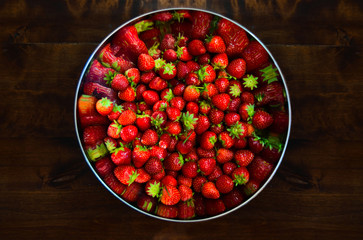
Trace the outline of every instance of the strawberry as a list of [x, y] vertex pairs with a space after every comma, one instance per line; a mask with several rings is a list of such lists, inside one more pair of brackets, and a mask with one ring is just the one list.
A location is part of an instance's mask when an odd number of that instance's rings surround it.
[[211, 61], [211, 65], [216, 69], [226, 69], [229, 63], [228, 57], [226, 53], [219, 53], [213, 57]]
[[162, 11], [164, 12], [159, 12], [154, 14], [151, 18], [151, 20], [155, 21], [166, 22], [167, 22], [173, 19], [173, 14], [172, 14], [168, 11]]
[[97, 160], [95, 163], [95, 168], [98, 174], [103, 178], [109, 174], [112, 173], [113, 169], [114, 169], [114, 165], [109, 156], [106, 156], [102, 158]]
[[191, 113], [192, 114], [196, 116], [197, 114], [198, 116], [199, 110], [199, 105], [195, 102], [188, 102], [186, 106], [186, 111]]
[[254, 158], [254, 153], [247, 149], [242, 149], [244, 150], [239, 150], [235, 152], [235, 156], [234, 157], [236, 162], [239, 166], [244, 167], [248, 166], [252, 161]]
[[116, 121], [114, 122], [113, 122], [108, 126], [107, 131], [107, 135], [110, 137], [114, 139], [116, 139], [120, 138], [120, 134], [122, 126]]
[[151, 179], [151, 177], [146, 171], [144, 168], [138, 168], [137, 170], [136, 168], [137, 176], [135, 180], [135, 182], [140, 183], [145, 183]]
[[216, 165], [213, 170], [212, 173], [207, 176], [208, 181], [212, 181], [215, 182], [217, 178], [221, 176], [223, 173], [221, 168], [217, 165]]
[[227, 126], [231, 126], [235, 124], [240, 121], [240, 117], [241, 118], [239, 114], [235, 112], [230, 112], [226, 114], [225, 114], [224, 118], [224, 122], [226, 125]]
[[169, 63], [165, 63], [162, 67], [158, 69], [158, 73], [160, 77], [166, 80], [170, 80], [176, 77], [177, 71], [175, 64], [174, 64], [170, 62]]
[[150, 157], [150, 152], [148, 148], [144, 146], [136, 146], [132, 151], [132, 161], [134, 165], [136, 168], [140, 168], [147, 162]]
[[97, 98], [93, 96], [82, 94], [78, 99], [77, 103], [77, 107], [78, 113], [80, 117], [85, 116], [94, 115], [96, 112], [96, 106]]
[[269, 84], [262, 86], [254, 91], [253, 93], [255, 97], [257, 100], [256, 105], [258, 106], [271, 105], [275, 106], [276, 105], [283, 105], [285, 101], [283, 87], [281, 83], [276, 81]]
[[123, 184], [117, 179], [113, 173], [108, 173], [103, 179], [103, 180], [108, 187], [117, 194], [120, 195], [125, 191], [127, 186]]
[[180, 122], [176, 122], [168, 121], [166, 124], [165, 128], [166, 128], [167, 133], [168, 133], [173, 136], [176, 136], [180, 134], [182, 130], [182, 126], [181, 126]]
[[182, 120], [183, 125], [185, 130], [188, 131], [194, 129], [198, 119], [193, 116], [195, 115], [188, 113], [190, 112], [185, 112], [187, 113], [182, 113], [181, 122]]
[[234, 139], [241, 139], [247, 136], [248, 132], [248, 127], [246, 123], [239, 121], [236, 122], [236, 123], [229, 128], [227, 128], [227, 132], [228, 131], [230, 136]]
[[219, 164], [223, 164], [230, 161], [234, 158], [234, 154], [232, 150], [225, 148], [219, 148], [217, 151], [216, 155], [217, 155], [216, 159]]
[[183, 99], [186, 101], [197, 101], [200, 96], [200, 92], [199, 88], [193, 85], [188, 85], [185, 89], [183, 95]]
[[137, 172], [135, 168], [133, 166], [129, 165], [119, 165], [114, 169], [114, 173], [117, 178], [121, 183], [126, 185], [130, 185], [134, 182], [137, 177]]
[[286, 132], [288, 128], [289, 122], [289, 117], [287, 113], [287, 112], [280, 110], [278, 111], [274, 111], [272, 114], [272, 116], [274, 120], [271, 126], [270, 127], [270, 131], [278, 134], [282, 134]]
[[193, 180], [192, 187], [194, 191], [200, 193], [202, 189], [202, 186], [208, 181], [207, 178], [201, 175], [197, 175]]
[[245, 60], [241, 58], [237, 58], [237, 59], [232, 60], [229, 64], [226, 69], [227, 73], [233, 77], [234, 77], [237, 79], [241, 79], [244, 75], [246, 71], [246, 64]]
[[150, 128], [151, 126], [151, 119], [149, 115], [137, 115], [136, 122], [135, 120], [135, 125], [137, 126], [139, 130], [143, 132]]
[[206, 182], [202, 187], [201, 192], [204, 197], [208, 199], [218, 199], [220, 197], [220, 193], [216, 187], [214, 182]]
[[185, 78], [188, 74], [190, 71], [190, 70], [185, 62], [180, 61], [176, 64], [177, 72], [177, 78], [180, 80], [185, 79]]
[[158, 204], [158, 206], [156, 208], [155, 214], [160, 217], [172, 219], [177, 218], [178, 214], [178, 207], [173, 205], [171, 206], [166, 205], [162, 204]]
[[216, 36], [211, 36], [207, 37], [205, 46], [208, 52], [215, 53], [224, 53], [226, 50], [226, 46], [221, 36], [215, 35]]
[[171, 140], [171, 136], [167, 133], [165, 133], [161, 135], [160, 138], [159, 143], [158, 143], [161, 148], [166, 149], [170, 146]]
[[222, 111], [224, 111], [228, 108], [231, 98], [228, 94], [224, 93], [220, 93], [212, 97], [212, 104], [217, 108]]
[[151, 122], [152, 126], [154, 126], [156, 130], [161, 131], [164, 126], [165, 128], [165, 126], [167, 122], [167, 114], [165, 112], [161, 111], [156, 111], [152, 113], [151, 118]]
[[253, 94], [252, 93], [247, 91], [243, 91], [241, 94], [241, 101], [244, 103], [250, 104], [254, 104], [255, 103], [255, 99]]
[[198, 174], [198, 166], [196, 162], [192, 161], [186, 161], [183, 165], [181, 170], [184, 176], [192, 179], [196, 177]]
[[[88, 71], [86, 75], [86, 82], [91, 82], [101, 84], [102, 86], [106, 86], [107, 84], [107, 79], [111, 78], [114, 76], [115, 72], [115, 70], [111, 68], [103, 66], [96, 58], [95, 60], [93, 60]], [[92, 95], [93, 94], [87, 93], [85, 94], [90, 95]]]
[[198, 39], [203, 40], [205, 39], [210, 27], [213, 17], [211, 14], [205, 12], [199, 11], [193, 11], [192, 13], [191, 11], [192, 19], [191, 34], [191, 38], [194, 39]]
[[210, 121], [208, 117], [203, 115], [199, 115], [195, 129], [196, 134], [200, 135], [209, 129], [210, 125]]
[[233, 147], [235, 142], [235, 139], [231, 137], [228, 131], [224, 131], [219, 134], [218, 139], [222, 146], [223, 147], [228, 149]]
[[83, 141], [85, 145], [93, 145], [102, 140], [106, 137], [106, 128], [103, 126], [89, 126], [85, 128], [83, 132]]
[[113, 152], [116, 149], [118, 142], [116, 141], [117, 140], [111, 137], [107, 137], [105, 138], [104, 139], [104, 143], [106, 147], [109, 152]]
[[255, 41], [250, 41], [248, 45], [243, 49], [242, 54], [243, 59], [246, 61], [247, 69], [248, 73], [263, 65], [268, 62], [269, 58], [269, 55], [265, 49], [258, 41], [254, 40]]
[[161, 179], [161, 184], [165, 186], [166, 185], [170, 185], [176, 187], [178, 186], [178, 183], [174, 175], [176, 174], [176, 171], [169, 170], [167, 173], [168, 174]]
[[177, 171], [181, 170], [184, 163], [184, 159], [182, 155], [183, 154], [181, 154], [177, 152], [173, 152], [163, 161], [164, 167], [166, 170], [170, 170]]
[[222, 170], [224, 174], [231, 176], [232, 172], [238, 167], [237, 164], [231, 161], [224, 163], [222, 167]]
[[214, 158], [216, 154], [214, 149], [207, 150], [203, 148], [199, 147], [196, 150], [198, 157], [203, 158]]
[[124, 74], [125, 76], [128, 80], [132, 86], [133, 86], [139, 83], [141, 79], [140, 72], [138, 68], [131, 68], [127, 70], [126, 70]]
[[218, 91], [215, 85], [216, 84], [211, 83], [207, 83], [207, 85], [205, 82], [204, 87], [202, 93], [202, 97], [205, 99], [209, 99], [216, 95], [217, 93], [218, 95]]
[[195, 40], [190, 41], [187, 47], [190, 54], [194, 56], [198, 56], [203, 54], [206, 53], [206, 49], [203, 42], [202, 41], [198, 39], [193, 39]]
[[163, 91], [162, 90], [167, 88], [168, 86], [168, 85], [167, 81], [163, 79], [160, 77], [155, 77], [154, 80], [153, 78], [149, 84], [149, 88], [153, 90], [159, 91]]
[[180, 194], [180, 200], [182, 201], [186, 201], [190, 200], [193, 196], [193, 192], [191, 188], [185, 185], [179, 185], [178, 189]]
[[160, 99], [158, 93], [156, 91], [152, 90], [148, 90], [144, 91], [142, 95], [143, 99], [144, 100], [146, 104], [151, 106], [155, 104]]
[[185, 84], [187, 85], [191, 85], [200, 86], [201, 82], [201, 80], [199, 78], [197, 73], [193, 72], [190, 72], [186, 75], [185, 80]]
[[126, 165], [131, 164], [132, 156], [132, 152], [129, 148], [124, 146], [120, 146], [120, 147], [115, 149], [111, 154], [111, 159], [114, 164], [119, 165]]
[[201, 172], [204, 176], [206, 176], [210, 175], [213, 171], [215, 166], [216, 166], [216, 160], [213, 158], [200, 158], [198, 161], [198, 166]]
[[165, 159], [168, 155], [167, 150], [156, 145], [152, 146], [151, 145], [150, 152], [151, 157], [156, 157], [161, 160]]
[[118, 93], [113, 89], [100, 84], [95, 82], [85, 82], [83, 86], [83, 88], [84, 94], [88, 95], [92, 95], [98, 98], [108, 97], [111, 101], [117, 101], [117, 99]]
[[237, 167], [232, 173], [232, 178], [235, 184], [238, 185], [243, 185], [247, 183], [249, 181], [250, 175], [249, 171], [244, 167]]
[[247, 139], [245, 138], [241, 138], [239, 139], [235, 139], [235, 141], [233, 147], [236, 149], [242, 149], [246, 148], [247, 144]]
[[145, 192], [148, 196], [154, 197], [158, 197], [160, 192], [161, 186], [161, 184], [159, 180], [153, 179], [151, 179], [147, 181], [144, 188]]
[[149, 54], [143, 53], [138, 56], [138, 58], [137, 65], [140, 71], [145, 71], [143, 72], [151, 71], [155, 66], [155, 62], [153, 58], [152, 58]]
[[155, 211], [157, 204], [157, 199], [152, 197], [145, 194], [143, 194], [138, 198], [137, 203], [138, 208], [146, 212], [153, 213]]
[[198, 58], [197, 63], [202, 66], [203, 65], [209, 64], [211, 61], [211, 57], [210, 53], [207, 52], [203, 54], [198, 56]]
[[195, 209], [194, 201], [192, 199], [185, 202], [179, 202], [178, 207], [178, 218], [184, 220], [192, 219], [196, 216]]
[[178, 108], [174, 107], [168, 107], [167, 106], [166, 111], [168, 118], [169, 119], [172, 121], [177, 121], [179, 120], [181, 116], [181, 112]]
[[127, 78], [122, 74], [116, 74], [111, 80], [109, 83], [111, 87], [115, 90], [120, 91], [124, 91], [129, 86], [129, 82]]
[[149, 84], [153, 78], [154, 79], [157, 76], [155, 72], [153, 71], [148, 71], [150, 72], [145, 72], [141, 73], [140, 78], [140, 82], [145, 84]]
[[147, 129], [143, 134], [141, 138], [141, 142], [143, 145], [150, 146], [156, 145], [159, 139], [158, 136], [157, 132], [151, 129]]
[[192, 183], [193, 179], [180, 174], [177, 177], [178, 186], [179, 185], [184, 185], [188, 187], [192, 187]]
[[273, 123], [273, 119], [271, 115], [267, 112], [262, 110], [257, 110], [259, 111], [256, 111], [252, 118], [252, 122], [253, 126], [257, 128], [258, 129], [264, 129], [268, 127]]
[[248, 197], [252, 195], [258, 190], [260, 186], [260, 182], [255, 180], [256, 179], [250, 179], [250, 181], [245, 185], [244, 185], [243, 189], [243, 193]]
[[121, 91], [118, 92], [118, 98], [124, 101], [131, 102], [133, 102], [134, 101], [136, 97], [136, 93], [134, 88], [132, 86], [128, 86], [125, 90]]
[[224, 117], [224, 112], [218, 109], [212, 108], [209, 113], [208, 116], [211, 122], [212, 123], [216, 125], [221, 123], [223, 121]]
[[258, 83], [257, 79], [259, 78], [253, 76], [252, 74], [248, 74], [242, 79], [243, 81], [243, 85], [245, 89], [252, 90], [255, 88], [257, 88]]
[[126, 71], [128, 69], [133, 67], [134, 65], [133, 63], [127, 60], [120, 56], [118, 57], [115, 56], [110, 43], [109, 43], [103, 47], [100, 52], [97, 58], [102, 65], [108, 68], [112, 68], [117, 71], [122, 73]]
[[174, 49], [175, 47], [176, 40], [173, 35], [168, 33], [169, 34], [165, 34], [160, 44], [160, 50], [163, 51], [167, 50], [168, 49]]
[[194, 144], [193, 142], [187, 139], [185, 140], [179, 140], [176, 145], [176, 150], [182, 154], [186, 154], [190, 152], [191, 151]]
[[169, 206], [171, 205], [175, 205], [180, 201], [181, 197], [179, 190], [175, 187], [171, 185], [166, 185], [162, 188], [161, 192], [160, 197], [161, 204], [162, 203]]
[[134, 124], [137, 118], [136, 113], [134, 111], [130, 110], [126, 110], [122, 112], [118, 118], [117, 121], [120, 125], [126, 126], [129, 125]]
[[163, 170], [163, 166], [161, 160], [159, 158], [155, 157], [152, 157], [148, 159], [145, 164], [145, 169], [149, 174], [154, 175], [161, 172]]
[[134, 182], [127, 186], [126, 189], [122, 192], [121, 196], [125, 201], [130, 202], [136, 202], [141, 194], [143, 189], [142, 184], [135, 182]]
[[216, 124], [211, 125], [210, 127], [210, 131], [214, 132], [215, 133], [218, 135], [224, 131], [224, 125], [220, 123], [216, 125]]
[[220, 193], [225, 194], [231, 192], [233, 190], [234, 184], [233, 180], [227, 175], [220, 175], [222, 176], [218, 177], [215, 183], [217, 189]]
[[245, 121], [251, 121], [253, 116], [255, 112], [255, 108], [254, 104], [247, 103], [243, 103], [239, 108], [238, 112], [241, 117], [242, 120]]
[[[222, 199], [224, 204], [227, 209], [231, 209], [240, 205], [243, 201], [244, 200], [243, 195], [241, 191], [235, 188], [236, 189], [234, 189], [228, 193], [229, 194], [224, 195]], [[248, 184], [247, 182], [246, 186]]]
[[200, 80], [205, 83], [210, 83], [214, 82], [214, 81], [216, 77], [216, 73], [213, 67], [209, 64], [205, 64], [204, 66], [199, 69], [197, 73]]
[[163, 57], [166, 62], [175, 62], [178, 58], [176, 51], [173, 49], [168, 49], [163, 53]]
[[208, 150], [212, 149], [217, 141], [217, 136], [214, 132], [208, 131], [207, 131], [202, 134], [200, 142], [200, 146], [204, 149]]
[[238, 112], [239, 108], [241, 104], [241, 99], [237, 97], [232, 97], [228, 108], [227, 107], [227, 111], [232, 112]]
[[199, 103], [199, 110], [201, 114], [208, 115], [210, 113], [211, 107], [210, 103], [204, 100], [200, 102]]
[[193, 57], [189, 52], [186, 46], [180, 46], [182, 47], [178, 47], [176, 52], [177, 54], [178, 59], [184, 62], [185, 62], [189, 61], [193, 59]]

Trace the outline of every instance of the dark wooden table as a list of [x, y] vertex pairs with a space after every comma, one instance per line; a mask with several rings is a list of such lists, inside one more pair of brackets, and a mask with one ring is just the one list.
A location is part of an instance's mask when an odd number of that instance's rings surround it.
[[[239, 1], [149, 1], [121, 1], [113, 0], [101, 1], [79, 0], [49, 1], [1, 0], [0, 5], [0, 40], [1, 44], [0, 65], [1, 97], [0, 106], [0, 239], [228, 239], [362, 239], [363, 235], [363, 110], [362, 106], [363, 98], [363, 3], [358, 0], [291, 1], [275, 0]], [[76, 85], [84, 65], [97, 44], [115, 28], [132, 17], [157, 9], [178, 6], [196, 7], [214, 11], [235, 20], [248, 28], [265, 43], [277, 60], [286, 78], [291, 97], [293, 111], [291, 139], [284, 160], [275, 177], [260, 195], [246, 206], [224, 217], [206, 222], [184, 224], [161, 221], [148, 217], [129, 208], [114, 197], [100, 184], [83, 159], [74, 131], [73, 108]]]

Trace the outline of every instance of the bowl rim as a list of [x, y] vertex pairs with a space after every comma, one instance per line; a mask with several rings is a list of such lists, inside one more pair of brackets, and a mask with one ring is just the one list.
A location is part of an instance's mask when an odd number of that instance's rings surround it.
[[[291, 102], [289, 93], [285, 78], [277, 62], [269, 50], [261, 40], [257, 37], [248, 29], [239, 23], [219, 13], [204, 9], [188, 7], [174, 7], [170, 8], [165, 8], [143, 13], [123, 23], [116, 28], [103, 39], [94, 50], [86, 62], [77, 83], [74, 104], [74, 120], [76, 136], [84, 159], [91, 170], [96, 177], [107, 190], [118, 199], [122, 201], [125, 204], [138, 212], [153, 218], [165, 221], [182, 223], [201, 222], [216, 219], [232, 213], [246, 205], [260, 194], [273, 178], [277, 171], [284, 157], [290, 137], [292, 117], [291, 106]], [[98, 174], [85, 153], [82, 143], [78, 126], [78, 116], [77, 105], [83, 79], [88, 69], [96, 54], [110, 39], [117, 32], [124, 27], [147, 16], [157, 13], [167, 11], [176, 11], [181, 10], [200, 11], [208, 13], [230, 21], [244, 30], [252, 37], [262, 45], [269, 55], [270, 58], [279, 72], [286, 96], [289, 120], [288, 123], [288, 128], [286, 134], [285, 143], [279, 159], [276, 164], [274, 169], [270, 175], [253, 195], [239, 205], [222, 213], [216, 215], [203, 218], [190, 219], [186, 220], [180, 219], [171, 219], [158, 216], [154, 214], [143, 211], [125, 200], [111, 189]]]

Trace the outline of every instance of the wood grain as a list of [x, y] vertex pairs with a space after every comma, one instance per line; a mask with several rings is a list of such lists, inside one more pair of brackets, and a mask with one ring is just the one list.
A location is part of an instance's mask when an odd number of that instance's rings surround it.
[[[0, 174], [0, 239], [206, 239], [243, 239], [361, 239], [363, 218], [363, 140], [363, 110], [360, 104], [363, 100], [363, 78], [359, 71], [363, 65], [363, 2], [356, 0], [329, 0], [315, 1], [299, 0], [207, 1], [203, 0], [119, 1], [72, 0], [50, 1], [2, 0], [0, 4], [0, 42], [1, 46], [0, 63], [0, 92], [2, 99], [0, 106]], [[99, 42], [117, 27], [131, 18], [150, 11], [172, 7], [195, 7], [217, 12], [243, 25], [265, 43], [279, 64], [285, 76], [292, 104], [292, 127], [291, 136], [284, 160], [276, 175], [264, 191], [244, 207], [218, 219], [200, 223], [180, 224], [162, 221], [148, 217], [128, 207], [108, 192], [92, 173], [81, 154], [74, 129], [73, 109], [76, 86], [85, 63]]]

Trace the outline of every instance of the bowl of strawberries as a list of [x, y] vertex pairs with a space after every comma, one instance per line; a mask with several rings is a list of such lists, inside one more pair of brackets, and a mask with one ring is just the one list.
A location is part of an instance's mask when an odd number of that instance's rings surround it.
[[244, 206], [261, 192], [273, 177], [282, 161], [290, 134], [291, 122], [291, 105], [285, 79], [276, 61], [262, 42], [248, 30], [236, 22], [221, 15], [200, 9], [185, 8], [162, 9], [148, 13], [126, 22], [107, 36], [93, 52], [85, 65], [77, 86], [74, 108], [75, 128], [81, 151], [89, 167], [106, 189], [126, 205], [151, 217], [176, 222], [194, 222], [208, 220], [223, 216]]

